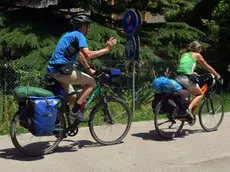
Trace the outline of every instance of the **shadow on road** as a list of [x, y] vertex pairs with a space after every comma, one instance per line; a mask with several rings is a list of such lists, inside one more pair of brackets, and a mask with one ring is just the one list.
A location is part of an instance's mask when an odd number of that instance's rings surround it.
[[155, 130], [151, 130], [148, 132], [140, 133], [136, 133], [132, 134], [132, 136], [137, 137], [139, 137], [143, 139], [143, 140], [147, 140], [160, 141], [171, 141], [173, 140], [168, 140], [163, 138], [159, 136], [157, 132]]
[[102, 146], [94, 142], [87, 140], [81, 140], [77, 141], [66, 139], [62, 141], [62, 144], [66, 144], [64, 146], [60, 145], [56, 148], [55, 152], [61, 153], [62, 152], [69, 152], [78, 151], [78, 149], [90, 147], [95, 147]]
[[[84, 148], [97, 147], [101, 147], [104, 146], [96, 142], [94, 142], [87, 140], [78, 140], [80, 141], [69, 140], [65, 139], [67, 140], [63, 140], [59, 145], [51, 154], [59, 153], [74, 152], [79, 151], [77, 150]], [[31, 156], [25, 155], [20, 152], [15, 148], [10, 148], [6, 149], [1, 149], [0, 152], [0, 158], [15, 160], [22, 161], [35, 161], [43, 159], [47, 155], [43, 156]], [[31, 144], [26, 147], [31, 149], [35, 150], [38, 150], [39, 146], [44, 145], [43, 143], [38, 143], [40, 144]], [[64, 144], [63, 146], [60, 144]], [[122, 141], [121, 143], [123, 143]]]
[[[105, 145], [102, 145], [96, 142], [94, 142], [87, 140], [80, 140], [76, 141], [67, 139], [65, 140], [63, 140], [62, 143], [66, 144], [63, 146], [58, 146], [55, 150], [55, 152], [60, 153], [65, 152], [69, 152], [78, 151], [79, 149], [86, 148], [91, 148], [102, 147]], [[122, 142], [118, 144], [124, 143]]]
[[27, 156], [21, 153], [15, 148], [10, 148], [8, 149], [1, 149], [0, 152], [0, 158], [15, 160], [22, 161], [35, 161], [40, 160], [44, 158], [44, 156]]
[[[157, 141], [164, 142], [173, 141], [176, 139], [167, 139], [163, 138], [160, 136], [158, 134], [155, 130], [151, 130], [148, 132], [140, 133], [136, 133], [132, 134], [132, 136], [137, 137], [139, 137], [143, 139], [144, 140], [148, 140]], [[204, 130], [200, 129], [195, 130], [185, 129], [181, 131], [180, 135], [174, 138], [185, 138], [185, 136], [189, 136], [191, 134], [195, 134], [204, 133]]]
[[193, 129], [195, 130], [187, 129], [183, 129], [181, 132], [180, 136], [182, 137], [185, 136], [193, 134], [198, 134], [207, 133], [202, 129]]

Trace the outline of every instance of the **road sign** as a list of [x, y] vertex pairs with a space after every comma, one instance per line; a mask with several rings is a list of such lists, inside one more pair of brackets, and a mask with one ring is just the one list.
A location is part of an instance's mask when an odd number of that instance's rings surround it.
[[134, 36], [131, 36], [127, 38], [127, 41], [125, 45], [125, 51], [126, 57], [132, 60], [134, 60], [134, 58], [136, 54], [137, 46], [136, 41]]
[[131, 10], [126, 11], [126, 12], [123, 17], [122, 24], [123, 31], [129, 36], [125, 45], [125, 53], [126, 57], [132, 61], [132, 111], [134, 117], [135, 115], [135, 59], [138, 58], [139, 58], [140, 42], [140, 38], [137, 34], [137, 33], [140, 29], [142, 24], [142, 16], [139, 10], [136, 11], [131, 9]]
[[129, 35], [133, 34], [136, 30], [138, 25], [139, 25], [139, 19], [138, 14], [134, 11], [136, 10], [132, 10], [133, 9], [126, 11], [126, 12], [123, 17], [122, 26], [123, 29], [125, 33]]

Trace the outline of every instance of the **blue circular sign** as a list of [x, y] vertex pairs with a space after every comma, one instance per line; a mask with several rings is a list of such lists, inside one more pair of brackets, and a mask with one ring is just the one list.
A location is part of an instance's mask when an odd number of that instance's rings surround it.
[[139, 23], [138, 18], [138, 14], [133, 10], [129, 10], [124, 14], [122, 23], [122, 27], [125, 33], [129, 35], [133, 34], [136, 30]]
[[130, 37], [129, 38], [128, 36], [127, 41], [125, 45], [125, 51], [126, 57], [131, 59], [132, 60], [133, 60], [136, 54], [137, 47], [135, 38], [132, 36]]

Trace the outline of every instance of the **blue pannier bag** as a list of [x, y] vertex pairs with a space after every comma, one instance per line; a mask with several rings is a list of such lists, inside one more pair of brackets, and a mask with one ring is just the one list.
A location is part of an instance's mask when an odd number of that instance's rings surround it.
[[183, 89], [181, 85], [176, 81], [172, 79], [167, 78], [163, 76], [158, 78], [157, 78], [153, 80], [152, 84], [152, 88], [155, 93], [162, 94], [169, 94], [176, 91], [181, 90]]
[[34, 135], [37, 136], [46, 136], [53, 135], [53, 131], [55, 126], [56, 117], [57, 117], [58, 104], [60, 101], [60, 99], [55, 97], [36, 97], [32, 96], [30, 97], [29, 98], [27, 108], [24, 115], [26, 115], [28, 123], [27, 127], [30, 132]]

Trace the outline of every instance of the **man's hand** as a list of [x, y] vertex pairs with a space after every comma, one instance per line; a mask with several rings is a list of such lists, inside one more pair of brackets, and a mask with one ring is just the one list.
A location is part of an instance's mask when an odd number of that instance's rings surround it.
[[106, 47], [110, 52], [112, 48], [117, 42], [117, 40], [115, 38], [111, 37], [106, 43]]
[[91, 76], [93, 76], [93, 75], [96, 71], [94, 69], [90, 68], [89, 67], [88, 71]]

